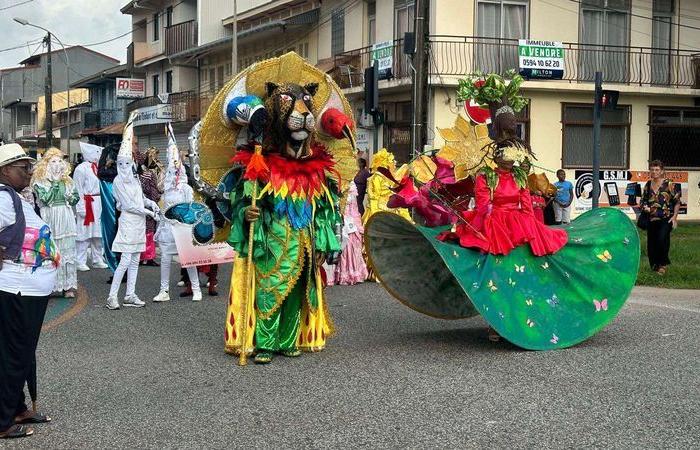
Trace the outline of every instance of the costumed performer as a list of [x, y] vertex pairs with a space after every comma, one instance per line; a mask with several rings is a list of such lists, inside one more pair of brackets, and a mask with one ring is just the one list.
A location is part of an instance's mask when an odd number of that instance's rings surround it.
[[123, 302], [124, 306], [142, 307], [146, 304], [136, 295], [135, 288], [138, 274], [140, 253], [145, 250], [145, 220], [146, 216], [155, 217], [159, 210], [158, 205], [144, 196], [141, 186], [137, 177], [133, 157], [133, 113], [125, 127], [124, 134], [117, 158], [117, 175], [114, 180], [113, 187], [116, 208], [119, 212], [117, 232], [112, 245], [112, 251], [120, 254], [120, 260], [113, 276], [107, 304], [108, 309], [113, 310], [121, 308], [117, 296], [123, 276], [127, 273], [127, 281], [125, 297]]
[[[157, 203], [160, 201], [162, 193], [162, 165], [158, 158], [159, 150], [154, 147], [150, 147], [145, 154], [139, 153], [139, 162], [138, 175], [145, 197]], [[156, 247], [154, 237], [156, 230], [156, 221], [150, 217], [146, 217], [146, 250], [140, 255], [140, 260], [143, 265], [158, 266], [155, 261], [156, 253]]]
[[[171, 206], [182, 203], [190, 203], [194, 201], [194, 193], [188, 182], [188, 177], [177, 146], [171, 124], [167, 124], [166, 131], [168, 137], [167, 158], [167, 164], [163, 186], [163, 210], [167, 211]], [[155, 235], [155, 239], [159, 246], [161, 251], [160, 276], [160, 292], [153, 298], [153, 302], [164, 302], [170, 300], [169, 290], [171, 265], [173, 256], [177, 254], [177, 249], [169, 219], [161, 218]], [[192, 301], [202, 301], [202, 293], [198, 281], [192, 285]], [[188, 267], [187, 271], [189, 279], [199, 281], [196, 267]]]
[[[112, 273], [115, 271], [119, 261], [119, 256], [112, 251], [112, 244], [116, 235], [117, 229], [117, 215], [116, 204], [113, 191], [113, 182], [117, 175], [117, 156], [120, 146], [119, 144], [113, 144], [104, 148], [100, 157], [97, 174], [100, 182], [100, 203], [102, 211], [100, 217], [101, 232], [103, 248], [106, 262]], [[112, 277], [109, 279], [111, 284]]]
[[384, 148], [371, 157], [371, 174], [367, 180], [367, 188], [366, 192], [368, 205], [362, 217], [363, 223], [367, 223], [368, 219], [377, 212], [382, 211], [392, 212], [410, 221], [411, 219], [408, 209], [404, 208], [391, 208], [386, 205], [393, 193], [390, 188], [394, 184], [378, 169], [385, 168], [397, 179], [400, 180], [408, 170], [408, 166], [403, 166], [397, 170], [395, 156]]
[[359, 283], [364, 282], [369, 276], [363, 253], [363, 234], [364, 230], [361, 216], [359, 212], [357, 198], [358, 192], [355, 183], [351, 182], [345, 199], [346, 203], [342, 233], [342, 250], [341, 255], [335, 269], [334, 284], [345, 285], [353, 285]]
[[56, 148], [51, 148], [44, 153], [42, 160], [37, 163], [32, 178], [32, 187], [37, 199], [41, 217], [50, 227], [53, 239], [61, 256], [61, 260], [57, 270], [56, 283], [54, 287], [54, 293], [59, 294], [64, 293], [65, 298], [74, 298], [77, 288], [76, 245], [77, 234], [75, 218], [72, 207], [79, 201], [79, 195], [70, 176], [70, 166], [64, 158], [63, 152]]
[[[231, 224], [228, 242], [237, 250], [224, 334], [226, 352], [240, 355], [240, 364], [245, 364], [247, 355], [257, 351], [256, 362], [268, 363], [275, 352], [297, 357], [300, 351], [322, 351], [333, 328], [327, 310], [319, 267], [323, 259], [334, 262], [340, 249], [341, 218], [337, 206], [338, 191], [348, 185], [339, 181], [352, 179], [356, 169], [352, 107], [332, 79], [295, 53], [290, 52], [279, 57], [258, 62], [241, 71], [215, 97], [203, 121], [199, 142], [202, 153], [201, 168], [196, 154], [189, 156], [193, 177], [199, 193], [212, 191], [218, 208]], [[232, 160], [229, 154], [232, 148], [239, 149]]]
[[76, 168], [73, 176], [73, 180], [80, 197], [76, 207], [77, 236], [76, 240], [77, 252], [77, 271], [90, 271], [87, 263], [88, 248], [90, 251], [93, 268], [103, 269], [108, 267], [103, 258], [103, 250], [101, 226], [101, 220], [102, 208], [100, 196], [100, 181], [97, 176], [98, 162], [103, 148], [92, 144], [80, 142], [81, 152], [83, 156], [83, 161]]
[[416, 226], [392, 214], [377, 213], [366, 226], [365, 240], [369, 257], [384, 287], [403, 303], [424, 314], [449, 319], [465, 318], [480, 314], [494, 330], [489, 337], [496, 341], [500, 336], [525, 349], [542, 350], [568, 347], [591, 337], [612, 321], [623, 305], [635, 283], [639, 262], [639, 238], [634, 224], [617, 208], [601, 208], [586, 212], [566, 227], [548, 228], [534, 217], [525, 174], [517, 164], [535, 156], [528, 146], [515, 136], [515, 111], [526, 102], [517, 92], [523, 77], [513, 74], [510, 84], [497, 75], [460, 81], [460, 99], [467, 101], [471, 99], [492, 109], [494, 143], [480, 150], [485, 153], [476, 159], [483, 161], [492, 160], [496, 165], [486, 164], [475, 179], [475, 210], [456, 208], [442, 195], [440, 201], [458, 213], [459, 221], [454, 225], [428, 227]]

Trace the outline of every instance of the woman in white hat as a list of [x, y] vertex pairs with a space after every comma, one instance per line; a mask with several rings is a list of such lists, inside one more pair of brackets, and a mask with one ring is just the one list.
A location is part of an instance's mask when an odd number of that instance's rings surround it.
[[35, 161], [17, 144], [0, 145], [0, 439], [25, 437], [33, 434], [33, 430], [23, 424], [49, 422], [49, 417], [28, 409], [25, 403], [23, 388], [28, 375], [36, 358], [36, 349], [49, 297], [54, 287], [59, 257], [48, 225], [35, 213], [33, 206], [19, 195], [30, 183]]
[[112, 251], [121, 254], [119, 264], [116, 269], [113, 277], [107, 305], [108, 309], [114, 310], [120, 308], [117, 296], [123, 276], [127, 272], [127, 284], [123, 306], [142, 307], [146, 304], [139, 299], [135, 292], [135, 287], [138, 273], [140, 254], [146, 249], [146, 216], [156, 218], [159, 211], [157, 204], [144, 196], [141, 185], [137, 177], [133, 157], [133, 127], [131, 117], [124, 130], [124, 137], [117, 158], [117, 175], [113, 182], [113, 186], [116, 208], [120, 212], [116, 236], [112, 244]]

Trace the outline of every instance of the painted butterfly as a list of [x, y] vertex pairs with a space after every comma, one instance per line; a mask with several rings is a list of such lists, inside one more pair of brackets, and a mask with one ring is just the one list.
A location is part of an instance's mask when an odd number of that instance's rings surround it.
[[610, 261], [613, 257], [612, 256], [608, 250], [605, 250], [600, 254], [595, 255], [602, 261], [606, 263]]
[[607, 311], [608, 309], [608, 302], [607, 298], [606, 298], [599, 301], [593, 298], [593, 302], [595, 307], [596, 312], [602, 311], [600, 310]]

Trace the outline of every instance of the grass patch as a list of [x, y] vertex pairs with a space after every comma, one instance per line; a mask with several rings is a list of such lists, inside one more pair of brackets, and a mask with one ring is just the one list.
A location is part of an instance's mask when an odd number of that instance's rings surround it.
[[661, 276], [651, 270], [649, 266], [646, 249], [646, 232], [640, 229], [641, 252], [640, 267], [637, 281], [637, 285], [651, 286], [667, 288], [688, 289], [700, 289], [700, 224], [693, 223], [689, 224], [681, 224], [671, 233], [671, 246], [670, 255], [671, 265], [665, 275]]

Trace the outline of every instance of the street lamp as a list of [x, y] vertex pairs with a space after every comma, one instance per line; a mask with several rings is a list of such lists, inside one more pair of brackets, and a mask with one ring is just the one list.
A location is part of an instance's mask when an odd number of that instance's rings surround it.
[[[53, 36], [59, 43], [63, 49], [66, 65], [67, 102], [67, 153], [70, 157], [70, 152], [71, 144], [70, 140], [71, 136], [71, 115], [70, 92], [70, 78], [69, 67], [70, 67], [68, 55], [65, 47], [61, 40], [47, 29], [38, 25], [31, 23], [26, 19], [15, 17], [14, 21], [24, 26], [30, 26], [45, 31], [47, 35], [46, 39], [48, 48], [47, 59], [47, 74], [49, 90], [49, 97], [53, 94], [52, 90], [51, 69], [51, 37]], [[51, 142], [53, 138], [52, 127], [47, 126], [51, 123], [52, 105], [52, 99], [46, 98], [46, 118], [47, 124], [45, 124], [47, 141]], [[51, 136], [49, 139], [49, 131], [51, 131]]]

